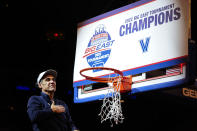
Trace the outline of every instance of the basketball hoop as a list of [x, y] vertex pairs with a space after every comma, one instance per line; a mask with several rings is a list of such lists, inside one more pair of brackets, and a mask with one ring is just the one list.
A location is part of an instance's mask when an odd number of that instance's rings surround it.
[[[81, 70], [80, 73], [80, 74], [88, 80], [94, 81], [98, 82], [109, 83], [109, 87], [110, 87], [114, 90], [109, 90], [107, 94], [105, 94], [105, 96], [103, 100], [103, 105], [101, 106], [101, 110], [99, 114], [100, 117], [101, 115], [101, 123], [109, 119], [111, 123], [112, 128], [113, 126], [113, 122], [114, 120], [115, 124], [122, 123], [124, 118], [123, 113], [122, 115], [121, 100], [121, 93], [127, 91], [131, 91], [132, 76], [128, 77], [124, 77], [122, 72], [116, 69], [104, 67], [93, 67], [91, 68], [86, 68]], [[95, 77], [89, 76], [82, 74], [86, 71], [90, 71], [88, 70], [105, 70], [112, 71], [113, 73], [109, 73], [108, 78], [99, 77]], [[113, 74], [114, 77], [112, 77], [112, 74]]]

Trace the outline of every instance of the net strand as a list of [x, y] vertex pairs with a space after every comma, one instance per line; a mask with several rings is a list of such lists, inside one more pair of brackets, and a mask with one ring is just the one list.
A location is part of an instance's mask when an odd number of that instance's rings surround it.
[[[120, 101], [121, 99], [120, 91], [121, 81], [122, 78], [119, 76], [118, 76], [116, 81], [117, 83], [118, 84], [114, 84], [114, 82], [115, 80], [112, 81], [111, 88], [114, 90], [108, 90], [108, 92], [105, 96], [103, 100], [103, 105], [101, 106], [101, 110], [99, 114], [99, 115], [101, 118], [101, 123], [103, 123], [103, 122], [108, 120], [109, 119], [111, 123], [111, 127], [113, 127], [113, 123], [115, 122], [115, 124], [122, 123], [123, 123], [124, 115], [123, 117], [121, 103]], [[109, 75], [109, 79], [111, 78]]]

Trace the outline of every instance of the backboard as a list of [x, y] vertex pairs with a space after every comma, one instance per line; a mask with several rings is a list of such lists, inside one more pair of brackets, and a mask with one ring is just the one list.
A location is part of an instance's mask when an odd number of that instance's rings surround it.
[[[114, 10], [87, 20], [78, 24], [77, 35], [77, 41], [73, 79], [74, 95], [74, 102], [78, 103], [91, 101], [101, 99], [103, 99], [104, 95], [110, 90], [108, 83], [100, 83], [87, 80], [82, 76], [80, 74], [80, 70], [91, 67], [107, 67], [116, 69], [121, 71], [125, 77], [132, 75], [133, 84], [130, 92], [131, 94], [175, 86], [176, 85], [184, 83], [186, 79], [186, 62], [188, 54], [188, 36], [189, 4], [188, 0], [142, 0]], [[88, 73], [89, 76], [106, 77], [109, 75], [114, 73], [100, 70], [94, 70]]]

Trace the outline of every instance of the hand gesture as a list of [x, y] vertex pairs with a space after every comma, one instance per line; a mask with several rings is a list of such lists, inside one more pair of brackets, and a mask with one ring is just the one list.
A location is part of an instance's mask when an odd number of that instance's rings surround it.
[[55, 105], [55, 103], [56, 102], [52, 101], [51, 108], [53, 112], [57, 113], [61, 113], [65, 112], [65, 110], [64, 106], [60, 105]]

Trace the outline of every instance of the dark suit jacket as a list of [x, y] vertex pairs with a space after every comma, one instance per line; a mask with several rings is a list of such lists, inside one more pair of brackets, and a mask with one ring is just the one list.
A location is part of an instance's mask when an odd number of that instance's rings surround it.
[[65, 107], [66, 112], [62, 113], [54, 113], [51, 109], [51, 103], [50, 99], [48, 95], [42, 92], [40, 96], [31, 96], [28, 101], [27, 108], [27, 112], [30, 119], [32, 123], [33, 130], [36, 131], [69, 131], [77, 129], [72, 120], [70, 115], [68, 107], [63, 101], [56, 99], [54, 99], [55, 103], [55, 105], [61, 105]]

